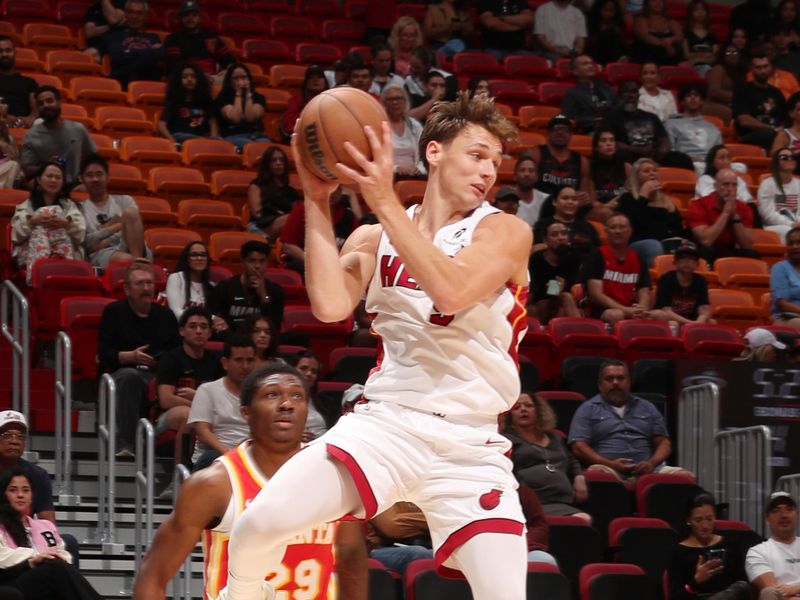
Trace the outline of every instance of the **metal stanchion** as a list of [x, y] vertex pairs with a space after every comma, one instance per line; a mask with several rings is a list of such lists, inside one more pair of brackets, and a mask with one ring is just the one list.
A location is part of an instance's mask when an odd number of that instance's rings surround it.
[[135, 462], [136, 466], [135, 479], [135, 533], [134, 550], [135, 570], [138, 574], [141, 561], [147, 546], [151, 543], [153, 536], [154, 496], [154, 443], [155, 437], [153, 425], [147, 419], [141, 418], [137, 426], [136, 437], [136, 451]]
[[58, 496], [60, 505], [67, 506], [75, 506], [80, 504], [80, 496], [72, 493], [72, 358], [71, 341], [68, 335], [62, 331], [57, 335], [55, 350], [55, 429], [56, 436], [55, 459], [55, 491]]
[[121, 554], [124, 550], [124, 544], [116, 542], [115, 522], [116, 484], [116, 385], [110, 374], [104, 374], [100, 380], [98, 399], [99, 409], [99, 415], [98, 436], [100, 441], [98, 466], [99, 478], [98, 511], [98, 527], [99, 541], [102, 546], [102, 552], [106, 554]]

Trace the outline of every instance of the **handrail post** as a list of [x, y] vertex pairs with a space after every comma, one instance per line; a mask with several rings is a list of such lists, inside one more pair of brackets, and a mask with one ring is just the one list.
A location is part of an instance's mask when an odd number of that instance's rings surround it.
[[[4, 281], [0, 290], [0, 331], [12, 346], [12, 408], [25, 416], [26, 421], [30, 423], [29, 405], [30, 391], [30, 321], [28, 300], [22, 292], [10, 281]], [[38, 462], [38, 452], [27, 451], [23, 454], [25, 459], [31, 462]]]
[[711, 490], [716, 488], [714, 465], [708, 459], [714, 453], [714, 438], [719, 426], [719, 387], [713, 383], [705, 383], [700, 385], [690, 386], [681, 390], [679, 401], [678, 426], [678, 459], [681, 466], [695, 473], [698, 483], [705, 489]]
[[80, 504], [80, 496], [72, 493], [71, 479], [72, 475], [72, 359], [71, 340], [65, 332], [61, 331], [56, 338], [55, 353], [55, 428], [56, 437], [55, 460], [55, 490], [58, 495], [60, 505], [73, 506]]
[[[181, 567], [172, 580], [172, 596], [174, 600], [191, 600], [191, 555], [188, 555], [184, 561]], [[184, 465], [180, 464], [175, 467], [173, 478], [173, 486], [175, 502], [176, 504], [180, 493], [183, 482], [189, 477], [190, 472]]]
[[154, 497], [154, 443], [155, 437], [153, 425], [147, 419], [141, 418], [138, 423], [136, 432], [135, 453], [135, 463], [136, 467], [135, 478], [135, 533], [134, 550], [135, 572], [139, 572], [140, 564], [147, 546], [151, 543], [153, 535]]
[[115, 542], [116, 464], [116, 385], [110, 374], [103, 374], [100, 381], [98, 398], [99, 408], [99, 415], [98, 436], [100, 441], [98, 466], [99, 482], [98, 507], [98, 526], [99, 540], [104, 554], [121, 554], [124, 550], [124, 544]]

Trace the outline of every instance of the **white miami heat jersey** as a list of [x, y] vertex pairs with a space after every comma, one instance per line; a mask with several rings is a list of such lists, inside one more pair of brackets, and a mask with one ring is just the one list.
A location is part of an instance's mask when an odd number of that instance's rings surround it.
[[[450, 415], [483, 415], [493, 418], [512, 407], [520, 392], [516, 349], [526, 330], [526, 303], [528, 287], [509, 282], [472, 306], [452, 315], [442, 315], [406, 270], [384, 231], [378, 246], [376, 269], [367, 291], [366, 310], [375, 317], [371, 326], [381, 339], [377, 365], [366, 382], [364, 395], [368, 400], [392, 402], [421, 410]], [[474, 230], [483, 218], [499, 211], [485, 202], [467, 217], [440, 229], [434, 237], [433, 244], [450, 257], [471, 243]], [[411, 218], [417, 206], [407, 209]]]

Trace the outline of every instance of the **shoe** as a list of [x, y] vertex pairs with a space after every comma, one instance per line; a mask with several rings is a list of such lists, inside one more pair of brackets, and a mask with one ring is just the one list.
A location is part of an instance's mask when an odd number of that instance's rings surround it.
[[116, 452], [115, 457], [118, 458], [135, 458], [135, 455], [131, 449], [127, 448], [121, 448]]
[[160, 500], [167, 500], [172, 501], [174, 498], [174, 491], [173, 484], [171, 481], [169, 484], [157, 497]]

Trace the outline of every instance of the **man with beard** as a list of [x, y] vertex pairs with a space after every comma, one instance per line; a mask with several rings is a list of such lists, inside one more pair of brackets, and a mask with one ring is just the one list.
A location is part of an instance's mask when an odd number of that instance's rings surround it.
[[164, 53], [160, 38], [156, 33], [143, 31], [148, 18], [149, 8], [146, 0], [127, 0], [125, 7], [125, 28], [113, 30], [107, 34], [107, 45], [111, 66], [111, 77], [118, 80], [125, 90], [131, 81], [143, 80], [156, 81], [161, 80], [162, 72], [161, 63]]
[[578, 191], [578, 200], [581, 207], [590, 201], [591, 182], [588, 159], [577, 152], [568, 148], [572, 135], [572, 122], [565, 115], [556, 115], [548, 123], [547, 143], [530, 149], [525, 153], [532, 157], [538, 165], [539, 177], [535, 186], [537, 190], [547, 195], [555, 193], [565, 187], [571, 187]]
[[538, 178], [538, 170], [536, 160], [528, 154], [523, 154], [518, 159], [515, 165], [514, 172], [515, 185], [519, 200], [519, 206], [516, 215], [533, 227], [538, 220], [541, 208], [548, 195], [535, 188]]
[[15, 55], [16, 49], [13, 40], [7, 36], [0, 36], [0, 96], [7, 107], [6, 123], [8, 127], [30, 127], [36, 117], [36, 104], [34, 98], [34, 94], [37, 88], [36, 81], [19, 73], [15, 67]]
[[165, 44], [168, 76], [172, 74], [185, 63], [195, 64], [209, 76], [216, 75], [221, 79], [226, 67], [236, 61], [225, 44], [220, 38], [209, 31], [200, 27], [201, 20], [200, 7], [196, 0], [186, 0], [180, 5], [179, 16], [182, 29], [166, 37]]
[[68, 188], [74, 186], [78, 178], [82, 157], [97, 151], [96, 146], [85, 127], [80, 123], [61, 118], [61, 102], [59, 90], [52, 86], [46, 85], [38, 88], [34, 95], [37, 110], [42, 122], [33, 125], [24, 137], [21, 153], [21, 160], [26, 177], [33, 177], [44, 163], [51, 161], [59, 162], [63, 166], [66, 176], [66, 184]]
[[117, 422], [117, 457], [133, 457], [133, 446], [137, 422], [147, 409], [149, 385], [157, 370], [159, 360], [166, 352], [181, 344], [177, 323], [174, 313], [168, 308], [154, 303], [154, 278], [151, 265], [141, 262], [134, 262], [127, 269], [124, 279], [125, 298], [106, 305], [102, 314], [99, 329], [98, 354], [101, 371], [111, 373], [116, 384], [117, 394], [116, 414]]
[[638, 159], [644, 157], [659, 160], [670, 151], [670, 141], [665, 129], [659, 118], [652, 113], [638, 109], [639, 91], [640, 84], [635, 81], [623, 81], [619, 86], [620, 105], [606, 117], [604, 124], [614, 132], [618, 150], [627, 162], [633, 163]]
[[704, 118], [701, 111], [706, 97], [706, 86], [701, 83], [688, 83], [681, 87], [679, 94], [679, 103], [684, 112], [670, 117], [665, 124], [665, 128], [669, 136], [672, 149], [687, 155], [696, 163], [700, 162], [704, 165], [705, 157], [713, 146], [723, 144], [723, 137], [718, 127]]
[[773, 66], [768, 56], [761, 51], [750, 57], [750, 71], [753, 79], [738, 86], [734, 95], [732, 107], [738, 136], [742, 143], [759, 145], [769, 152], [777, 131], [783, 127], [787, 114], [784, 96], [777, 88], [769, 84], [769, 80], [773, 73]]
[[572, 419], [567, 442], [576, 456], [589, 470], [604, 471], [615, 475], [621, 479], [634, 480], [640, 476], [651, 472], [672, 473], [686, 473], [681, 468], [665, 466], [664, 461], [671, 455], [671, 443], [663, 416], [653, 404], [646, 400], [630, 394], [630, 377], [627, 366], [623, 361], [612, 359], [603, 363], [600, 368], [598, 380], [599, 394], [581, 404]]
[[563, 316], [577, 317], [581, 316], [570, 290], [577, 281], [580, 262], [578, 254], [574, 252], [569, 242], [567, 225], [551, 219], [544, 226], [544, 249], [533, 253], [529, 260], [530, 288], [529, 312], [545, 325], [552, 317]]
[[800, 539], [796, 536], [797, 518], [797, 502], [789, 493], [781, 491], [773, 493], [770, 497], [765, 510], [765, 519], [771, 533], [770, 539], [751, 548], [747, 551], [745, 566], [748, 578], [753, 586], [759, 593], [758, 600], [797, 600], [800, 596]]

